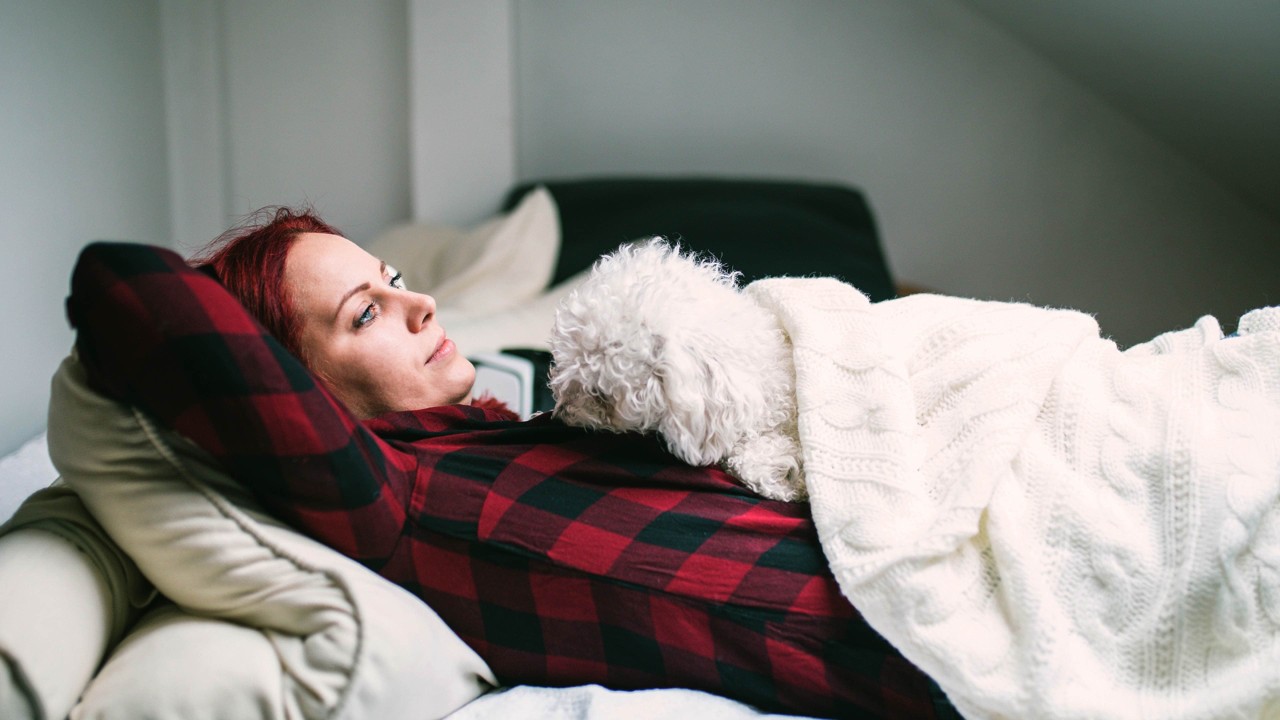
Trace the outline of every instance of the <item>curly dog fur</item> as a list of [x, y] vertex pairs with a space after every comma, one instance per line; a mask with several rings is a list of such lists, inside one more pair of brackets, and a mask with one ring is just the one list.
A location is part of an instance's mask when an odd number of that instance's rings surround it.
[[737, 274], [726, 271], [717, 261], [684, 253], [660, 237], [621, 248], [597, 261], [585, 282], [559, 305], [550, 344], [553, 357], [550, 385], [556, 400], [555, 414], [569, 424], [598, 430], [658, 432], [672, 453], [694, 466], [718, 463], [752, 490], [773, 499], [805, 499], [800, 448], [797, 437], [793, 363], [789, 339], [774, 318], [739, 290]]

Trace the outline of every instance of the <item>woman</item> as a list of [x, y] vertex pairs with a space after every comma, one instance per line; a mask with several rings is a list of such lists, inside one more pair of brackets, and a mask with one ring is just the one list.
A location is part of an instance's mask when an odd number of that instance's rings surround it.
[[408, 290], [395, 269], [373, 257], [312, 213], [280, 209], [265, 223], [230, 232], [209, 246], [196, 262], [209, 268], [255, 317], [333, 391], [358, 416], [365, 419], [387, 412], [469, 402], [475, 371], [435, 320], [435, 302], [430, 296]]
[[91, 385], [108, 396], [140, 407], [204, 447], [281, 518], [420, 596], [487, 661], [502, 682], [559, 685], [597, 683], [614, 688], [691, 687], [734, 697], [771, 710], [835, 716], [927, 717], [954, 716], [936, 688], [870, 629], [840, 593], [827, 569], [805, 506], [755, 498], [717, 469], [684, 466], [648, 437], [588, 433], [544, 416], [518, 423], [503, 409], [469, 402], [475, 371], [437, 323], [433, 298], [404, 288], [396, 272], [310, 214], [285, 210], [216, 244], [192, 269], [170, 252], [138, 245], [92, 245], [77, 262], [68, 309]]

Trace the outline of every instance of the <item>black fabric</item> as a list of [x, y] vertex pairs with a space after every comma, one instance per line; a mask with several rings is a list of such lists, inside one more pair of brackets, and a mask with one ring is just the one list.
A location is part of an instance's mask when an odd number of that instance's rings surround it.
[[511, 190], [504, 206], [512, 209], [526, 193], [538, 185], [546, 186], [556, 201], [562, 232], [562, 246], [552, 284], [557, 283], [589, 267], [601, 255], [626, 242], [655, 235], [665, 236], [690, 249], [708, 252], [742, 274], [744, 283], [770, 276], [833, 276], [855, 285], [874, 301], [895, 297], [894, 285], [869, 207], [860, 191], [840, 185], [732, 179], [688, 178], [603, 178], [595, 179], [535, 181]]

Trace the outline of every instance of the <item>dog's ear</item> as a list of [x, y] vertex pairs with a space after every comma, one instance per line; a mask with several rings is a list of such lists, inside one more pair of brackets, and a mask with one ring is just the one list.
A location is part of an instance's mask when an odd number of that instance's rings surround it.
[[666, 411], [658, 422], [658, 429], [672, 453], [693, 465], [706, 465], [720, 461], [744, 434], [757, 430], [768, 410], [757, 369], [748, 355], [732, 351], [733, 343], [720, 332], [709, 329], [679, 343], [668, 343], [655, 368]]
[[651, 431], [657, 429], [659, 418], [666, 416], [665, 396], [655, 370], [655, 354], [660, 353], [663, 345], [662, 339], [625, 324], [589, 325], [567, 329], [568, 322], [559, 325], [551, 343], [556, 360], [551, 369], [549, 385], [556, 402], [555, 414], [570, 425], [617, 431]]
[[609, 414], [608, 401], [584, 383], [582, 379], [575, 374], [564, 370], [562, 364], [560, 372], [553, 366], [550, 385], [555, 401], [554, 415], [568, 424], [593, 429], [608, 428]]

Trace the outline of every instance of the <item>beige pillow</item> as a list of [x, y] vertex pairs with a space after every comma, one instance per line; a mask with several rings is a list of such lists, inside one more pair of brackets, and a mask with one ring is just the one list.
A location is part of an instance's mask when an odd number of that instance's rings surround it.
[[[259, 510], [245, 491], [218, 469], [209, 456], [176, 434], [162, 430], [138, 411], [104, 399], [86, 386], [83, 369], [74, 358], [67, 358], [53, 378], [48, 444], [55, 466], [108, 533], [155, 586], [189, 615], [229, 620], [255, 630], [270, 648], [278, 674], [253, 675], [258, 684], [236, 683], [241, 696], [226, 699], [227, 707], [259, 707], [266, 718], [273, 707], [291, 718], [439, 718], [470, 701], [496, 683], [488, 666], [421, 601], [355, 562], [287, 528]], [[109, 661], [100, 679], [90, 684], [79, 717], [223, 717], [215, 706], [193, 716], [189, 699], [207, 690], [209, 679], [184, 674], [182, 668], [235, 661], [235, 654], [205, 642], [194, 644], [181, 640], [196, 629], [183, 623], [184, 633], [153, 633], [147, 642], [122, 646], [133, 650]], [[152, 683], [157, 664], [184, 677], [183, 682]], [[254, 644], [237, 628], [228, 628], [227, 643]], [[269, 704], [248, 698], [273, 698]]]
[[200, 720], [237, 720], [244, 718], [279, 720], [298, 716], [286, 713], [285, 696], [278, 690], [286, 684], [286, 677], [269, 637], [258, 629], [190, 613], [167, 602], [147, 613], [113, 652], [70, 714], [70, 720], [137, 720], [173, 718]]
[[0, 539], [0, 719], [64, 718], [101, 662], [104, 653], [124, 631], [130, 605], [122, 584], [115, 584], [94, 549], [85, 545], [97, 541], [90, 532], [76, 538], [54, 526], [58, 521], [45, 518], [44, 522], [5, 528]]
[[554, 201], [547, 189], [539, 187], [525, 196], [513, 210], [469, 230], [429, 224], [410, 224], [395, 228], [368, 243], [365, 249], [392, 265], [402, 274], [408, 289], [431, 294], [440, 308], [469, 313], [491, 313], [513, 308], [538, 295], [547, 287], [554, 273], [560, 242], [559, 221]]
[[441, 309], [437, 317], [448, 335], [467, 356], [487, 352], [496, 352], [504, 348], [550, 349], [550, 337], [559, 303], [581, 284], [588, 272], [584, 271], [515, 307], [498, 312], [470, 313], [458, 312], [448, 309]]
[[0, 526], [0, 719], [65, 718], [110, 648], [119, 641], [137, 617], [139, 610], [151, 602], [156, 593], [134, 564], [109, 537], [70, 489], [57, 482], [28, 496], [11, 519]]

